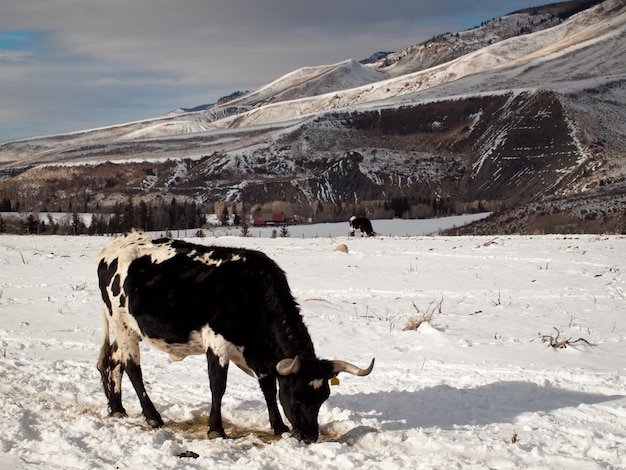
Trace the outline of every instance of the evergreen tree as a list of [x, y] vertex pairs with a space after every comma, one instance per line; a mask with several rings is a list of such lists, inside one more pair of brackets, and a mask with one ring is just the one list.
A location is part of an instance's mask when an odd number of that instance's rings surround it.
[[108, 227], [107, 229], [108, 233], [118, 233], [122, 232], [122, 217], [121, 213], [122, 209], [120, 204], [115, 204], [113, 213], [109, 219], [108, 223]]
[[81, 217], [76, 211], [72, 215], [72, 220], [71, 224], [72, 232], [74, 235], [78, 235], [86, 233], [86, 226]]
[[180, 210], [175, 198], [173, 198], [170, 204], [169, 213], [169, 229], [175, 229], [180, 228], [178, 224], [180, 217]]
[[0, 203], [0, 212], [11, 212], [12, 210], [11, 201], [7, 198], [5, 197]]
[[137, 226], [143, 230], [153, 230], [151, 209], [148, 206], [145, 201], [141, 200], [137, 209]]
[[37, 234], [39, 229], [39, 218], [32, 213], [27, 217], [27, 218], [25, 226], [27, 233], [32, 234]]
[[133, 203], [131, 198], [129, 198], [126, 205], [125, 205], [121, 220], [121, 228], [123, 232], [128, 232], [133, 229], [136, 225], [135, 220], [135, 212]]
[[93, 235], [106, 233], [107, 229], [107, 222], [102, 214], [96, 215], [94, 214], [90, 225], [88, 229], [88, 234]]

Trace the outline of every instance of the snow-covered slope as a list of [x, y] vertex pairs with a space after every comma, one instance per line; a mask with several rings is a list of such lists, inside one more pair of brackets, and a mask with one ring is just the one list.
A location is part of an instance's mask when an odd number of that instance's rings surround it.
[[556, 26], [574, 14], [601, 2], [601, 0], [581, 0], [552, 4], [518, 11], [489, 21], [484, 21], [480, 26], [453, 34], [449, 33], [442, 34], [424, 43], [412, 46], [402, 51], [388, 54], [375, 61], [371, 62], [369, 66], [385, 72], [387, 75], [396, 76], [423, 70], [452, 60], [498, 42], [524, 34], [529, 34]]
[[362, 65], [354, 60], [348, 60], [334, 65], [302, 68], [281, 77], [239, 98], [227, 103], [229, 105], [241, 105], [258, 106], [270, 102], [284, 101], [323, 94], [340, 90], [348, 89], [379, 81], [385, 78], [384, 74]]
[[[384, 74], [366, 67], [353, 60], [349, 60], [341, 63], [325, 66], [303, 68], [287, 74], [240, 97], [221, 105], [216, 105], [202, 112], [184, 113], [179, 113], [162, 120], [157, 120], [152, 124], [129, 132], [119, 137], [120, 140], [132, 140], [204, 132], [212, 128], [209, 123], [218, 119], [222, 116], [232, 116], [234, 120], [248, 109], [263, 107], [268, 104], [293, 100], [352, 88], [380, 81], [384, 78]], [[277, 121], [289, 120], [288, 117]]]
[[[531, 34], [514, 37], [477, 50], [454, 60], [424, 70], [345, 90], [261, 107], [214, 122], [215, 127], [223, 127], [267, 124], [332, 110], [366, 105], [379, 106], [379, 101], [410, 95], [403, 103], [416, 100], [423, 101], [453, 97], [461, 94], [493, 92], [503, 90], [538, 87], [556, 89], [571, 86], [573, 82], [589, 78], [604, 80], [620, 80], [626, 77], [626, 63], [623, 59], [626, 54], [626, 7], [618, 1], [609, 1], [604, 4], [578, 14], [558, 26]], [[438, 87], [453, 82], [452, 90], [448, 87], [442, 94]], [[581, 51], [586, 54], [585, 60], [580, 60]], [[496, 78], [485, 82], [485, 77], [492, 77]]]

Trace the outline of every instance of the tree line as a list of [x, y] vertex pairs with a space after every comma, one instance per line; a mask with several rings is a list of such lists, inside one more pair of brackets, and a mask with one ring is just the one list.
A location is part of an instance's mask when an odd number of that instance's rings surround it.
[[[76, 212], [69, 213], [63, 217], [56, 219], [50, 214], [43, 216], [35, 211], [24, 218], [14, 217], [0, 217], [0, 233], [51, 234], [71, 235], [90, 234], [108, 234], [128, 232], [133, 229], [139, 229], [147, 231], [164, 230], [177, 230], [198, 228], [206, 225], [207, 221], [204, 208], [196, 203], [187, 201], [179, 202], [173, 197], [170, 202], [162, 201], [148, 203], [143, 200], [136, 202], [129, 198], [125, 203], [116, 203], [108, 213], [94, 213], [91, 217], [91, 221], [85, 221], [80, 213]], [[0, 212], [14, 212], [19, 208], [19, 204], [13, 205], [6, 199], [0, 203]]]
[[217, 214], [216, 223], [223, 225], [246, 223], [252, 224], [261, 214], [274, 213], [283, 213], [289, 218], [295, 218], [301, 223], [313, 223], [347, 221], [352, 215], [378, 219], [403, 218], [434, 218], [457, 214], [480, 212], [494, 212], [499, 207], [496, 201], [475, 201], [471, 203], [460, 201], [454, 197], [424, 198], [399, 196], [387, 199], [357, 202], [336, 202], [294, 203], [279, 201], [249, 205], [243, 202], [214, 202], [201, 204], [185, 199], [176, 198], [147, 201], [136, 198], [130, 198], [111, 207], [91, 209], [84, 207], [82, 212], [90, 214], [85, 221], [80, 212], [70, 207], [65, 216], [55, 218], [49, 213], [33, 211], [26, 217], [2, 217], [2, 213], [20, 212], [21, 204], [5, 198], [0, 202], [0, 233], [53, 234], [67, 235], [124, 233], [134, 229], [149, 231], [159, 231], [197, 229], [207, 226], [207, 214]]

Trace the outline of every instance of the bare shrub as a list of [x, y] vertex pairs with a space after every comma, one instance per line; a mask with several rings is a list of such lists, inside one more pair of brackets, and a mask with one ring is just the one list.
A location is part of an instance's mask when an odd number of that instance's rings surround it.
[[539, 338], [541, 339], [542, 343], [546, 343], [549, 347], [562, 349], [566, 348], [569, 344], [573, 344], [581, 341], [590, 344], [587, 340], [581, 337], [575, 340], [570, 337], [560, 339], [560, 331], [555, 327], [552, 328], [556, 331], [556, 336], [550, 335], [543, 335], [540, 333], [538, 333]]
[[87, 282], [83, 281], [83, 282], [74, 283], [70, 285], [72, 291], [82, 291], [86, 290], [87, 286], [88, 286]]
[[517, 430], [513, 430], [513, 431], [512, 435], [510, 439], [510, 443], [513, 444], [519, 443], [519, 437], [516, 431]]
[[250, 236], [250, 232], [249, 225], [246, 219], [244, 217], [241, 221], [240, 226], [240, 236], [243, 237], [248, 237]]
[[416, 312], [414, 315], [409, 316], [407, 323], [403, 328], [403, 331], [408, 331], [417, 330], [422, 323], [431, 323], [435, 316], [442, 313], [443, 296], [440, 300], [435, 299], [426, 307], [425, 311], [421, 311], [413, 301], [412, 304]]

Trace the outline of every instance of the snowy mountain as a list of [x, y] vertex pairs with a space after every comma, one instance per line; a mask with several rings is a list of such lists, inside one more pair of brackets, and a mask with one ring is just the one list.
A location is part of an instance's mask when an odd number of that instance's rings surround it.
[[481, 26], [454, 34], [450, 33], [441, 34], [430, 41], [413, 46], [400, 52], [388, 54], [375, 61], [375, 69], [383, 71], [389, 75], [396, 76], [418, 71], [447, 62], [484, 47], [510, 38], [543, 30], [557, 25], [574, 14], [598, 4], [602, 0], [589, 0], [585, 1], [575, 1], [552, 4], [542, 7], [537, 7], [512, 13], [506, 16], [483, 22]]
[[[513, 13], [457, 34], [444, 34], [424, 43], [364, 64], [350, 59], [338, 64], [300, 69], [225, 102], [191, 111], [179, 110], [158, 118], [76, 133], [9, 142], [0, 146], [0, 194], [27, 210], [64, 210], [68, 207], [105, 208], [131, 196], [147, 201], [175, 196], [202, 202], [227, 202], [248, 207], [281, 203], [281, 210], [328, 221], [358, 212], [374, 216], [429, 216], [480, 210], [499, 211], [498, 215], [472, 231], [516, 231], [553, 230], [546, 221], [562, 218], [558, 230], [623, 231], [626, 206], [626, 126], [626, 5], [621, 0], [567, 2]], [[512, 210], [525, 214], [514, 218]]]

